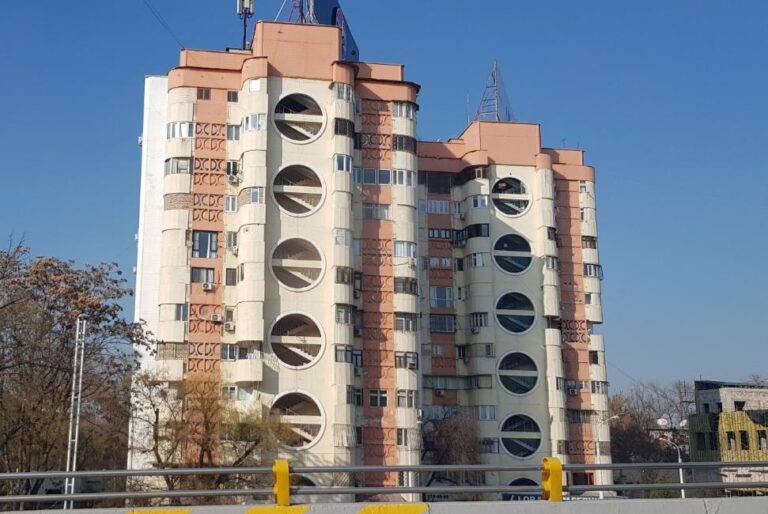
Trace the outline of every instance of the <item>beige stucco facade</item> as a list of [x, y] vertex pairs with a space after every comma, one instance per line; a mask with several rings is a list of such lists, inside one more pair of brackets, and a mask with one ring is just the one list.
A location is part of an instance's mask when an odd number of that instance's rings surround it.
[[[417, 464], [422, 455], [420, 430], [438, 417], [457, 414], [477, 420], [483, 463], [502, 464], [533, 463], [550, 454], [571, 462], [595, 462], [595, 442], [600, 440], [604, 462], [609, 460], [607, 426], [600, 423], [607, 408], [603, 338], [592, 331], [602, 320], [594, 177], [581, 151], [542, 148], [538, 124], [474, 122], [458, 138], [445, 142], [416, 142], [418, 86], [405, 80], [402, 66], [340, 61], [340, 33], [336, 27], [259, 22], [250, 52], [182, 51], [180, 65], [168, 74], [167, 92], [155, 93], [154, 101], [166, 107], [165, 141], [145, 141], [146, 149], [164, 143], [164, 156], [149, 155], [141, 173], [155, 177], [141, 195], [163, 200], [144, 204], [142, 239], [160, 241], [160, 251], [139, 268], [142, 291], [153, 291], [139, 302], [157, 301], [157, 318], [150, 324], [164, 350], [146, 358], [173, 383], [198, 375], [214, 378], [234, 403], [260, 404], [294, 428], [297, 439], [282, 449], [280, 455], [302, 464]], [[486, 475], [487, 483], [508, 483], [526, 476], [513, 472]], [[409, 477], [386, 474], [365, 478], [370, 483], [396, 484]], [[163, 168], [162, 191], [151, 190], [159, 170]]]

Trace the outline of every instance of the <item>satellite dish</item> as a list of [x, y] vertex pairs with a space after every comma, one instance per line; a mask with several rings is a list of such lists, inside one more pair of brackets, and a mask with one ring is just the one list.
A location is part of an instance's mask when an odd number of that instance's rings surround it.
[[665, 418], [660, 418], [656, 420], [656, 424], [660, 427], [664, 428], [668, 426], [669, 425], [669, 421]]

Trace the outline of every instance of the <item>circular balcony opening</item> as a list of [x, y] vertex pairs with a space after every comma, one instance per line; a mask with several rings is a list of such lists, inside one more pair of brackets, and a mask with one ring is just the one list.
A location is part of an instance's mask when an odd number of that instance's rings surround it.
[[505, 355], [500, 361], [498, 367], [498, 374], [501, 385], [509, 392], [516, 395], [522, 395], [531, 391], [536, 385], [538, 378], [538, 372], [536, 364], [528, 355], [518, 352], [513, 352]]
[[321, 436], [324, 423], [324, 417], [320, 407], [309, 395], [298, 392], [291, 392], [278, 397], [273, 403], [270, 413], [273, 421], [277, 422], [279, 427], [278, 438], [282, 445], [295, 449], [306, 449], [313, 445]]
[[506, 418], [502, 424], [501, 429], [502, 436], [501, 437], [503, 447], [510, 455], [521, 458], [526, 458], [531, 456], [539, 449], [541, 442], [541, 432], [539, 427], [535, 421], [528, 416], [521, 414], [515, 414]]
[[521, 293], [513, 292], [509, 292], [500, 297], [496, 304], [496, 314], [497, 320], [504, 330], [514, 334], [519, 334], [527, 331], [533, 324], [535, 320], [535, 309], [530, 299]]
[[309, 289], [319, 281], [323, 270], [323, 259], [318, 249], [308, 240], [299, 238], [293, 238], [282, 242], [273, 250], [271, 261], [271, 268], [275, 277], [281, 285], [289, 289], [300, 291]]
[[294, 368], [304, 368], [309, 366], [318, 359], [322, 351], [324, 338], [319, 326], [307, 315], [294, 313], [286, 315], [281, 318], [273, 325], [270, 336], [270, 343], [273, 353], [283, 365]]
[[520, 236], [515, 234], [506, 234], [497, 239], [494, 245], [494, 250], [493, 254], [495, 262], [501, 270], [511, 274], [519, 274], [527, 270], [533, 261], [530, 245], [527, 240]]
[[319, 136], [324, 124], [324, 115], [319, 105], [309, 96], [301, 94], [291, 94], [281, 99], [275, 108], [274, 119], [276, 128], [285, 138], [295, 142], [305, 143], [313, 140]]
[[279, 207], [290, 214], [298, 216], [305, 216], [314, 212], [320, 205], [323, 199], [323, 185], [318, 175], [310, 168], [300, 165], [293, 165], [285, 168], [276, 175], [273, 182], [272, 192], [275, 200]]
[[519, 179], [508, 177], [499, 180], [495, 183], [492, 189], [491, 194], [492, 201], [495, 207], [503, 214], [509, 216], [518, 216], [523, 214], [529, 208], [531, 201], [531, 197], [525, 185]]

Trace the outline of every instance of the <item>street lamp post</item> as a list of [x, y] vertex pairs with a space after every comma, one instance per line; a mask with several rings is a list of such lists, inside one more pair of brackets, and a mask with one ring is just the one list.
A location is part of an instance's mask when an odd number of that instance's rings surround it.
[[[679, 473], [679, 482], [682, 486], [684, 483], [684, 474], [682, 464], [682, 455], [680, 446], [668, 439], [664, 439], [660, 437], [659, 439], [664, 441], [671, 445], [675, 449], [677, 453], [678, 463], [680, 465], [678, 469]], [[668, 419], [663, 418], [659, 418], [656, 422], [659, 427], [665, 428], [669, 423]], [[672, 427], [679, 429], [684, 428], [686, 424], [686, 420], [682, 420], [678, 427]], [[686, 499], [685, 490], [681, 488], [681, 498]]]
[[[598, 429], [596, 432], [595, 442], [596, 450], [596, 464], [600, 464], [601, 459], [600, 442], [599, 437], [600, 427], [610, 422], [611, 421], [619, 419], [619, 415], [615, 415], [605, 419], [598, 422]], [[596, 470], [597, 476], [597, 485], [599, 486], [603, 485], [602, 482], [602, 470]], [[599, 499], [602, 500], [604, 499], [604, 492], [602, 489], [598, 491]]]

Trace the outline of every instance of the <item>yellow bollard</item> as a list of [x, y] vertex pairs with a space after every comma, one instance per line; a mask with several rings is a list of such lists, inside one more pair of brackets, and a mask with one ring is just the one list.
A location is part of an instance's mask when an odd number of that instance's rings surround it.
[[289, 474], [290, 472], [288, 460], [275, 460], [273, 463], [273, 472], [274, 484], [273, 489], [275, 500], [275, 504], [278, 506], [290, 506], [290, 479]]
[[562, 463], [559, 459], [552, 457], [545, 457], [542, 461], [543, 466], [542, 475], [543, 498], [548, 501], [559, 502], [563, 501], [562, 467]]

